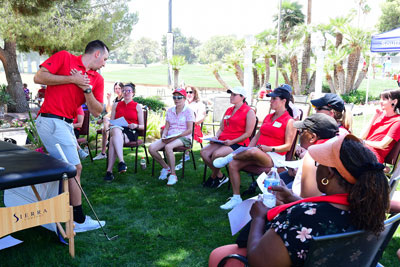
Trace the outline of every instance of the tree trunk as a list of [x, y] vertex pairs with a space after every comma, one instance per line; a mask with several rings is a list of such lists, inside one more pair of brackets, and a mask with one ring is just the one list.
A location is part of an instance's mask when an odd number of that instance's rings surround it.
[[281, 73], [284, 79], [286, 84], [291, 84], [290, 81], [289, 77], [286, 71], [282, 70], [281, 69]]
[[253, 67], [253, 89], [257, 89], [257, 90], [261, 87], [260, 84], [260, 80], [258, 74], [257, 69]]
[[366, 76], [368, 72], [368, 67], [364, 68], [360, 71], [360, 72], [354, 86], [354, 90], [357, 90]]
[[309, 89], [308, 93], [309, 92], [315, 91], [315, 83], [316, 71], [313, 71], [313, 72], [310, 78], [309, 82], [307, 86]]
[[23, 89], [22, 81], [20, 73], [18, 69], [17, 57], [16, 52], [16, 42], [4, 41], [4, 49], [0, 48], [0, 60], [2, 61], [4, 68], [8, 85], [7, 87], [7, 91], [11, 96], [15, 103], [8, 106], [10, 112], [15, 112], [20, 113], [29, 111], [28, 103], [27, 103]]
[[[342, 44], [343, 40], [343, 34], [338, 32], [337, 34], [336, 32], [336, 40], [335, 47], [337, 48]], [[337, 70], [337, 66], [335, 63], [334, 68], [334, 80], [335, 88], [339, 88], [340, 87], [339, 82]], [[342, 65], [343, 65], [343, 61], [340, 61], [339, 64]]]
[[307, 33], [306, 38], [304, 44], [304, 49], [302, 59], [301, 81], [301, 90], [302, 92], [306, 91], [306, 87], [309, 79], [308, 70], [310, 66], [311, 45], [311, 35]]
[[266, 56], [264, 59], [265, 63], [265, 68], [266, 66], [265, 73], [265, 83], [269, 82], [270, 76], [270, 57]]
[[349, 55], [348, 59], [347, 68], [347, 73], [345, 89], [347, 93], [351, 92], [354, 88], [353, 89], [355, 79], [357, 74], [358, 67], [360, 56], [360, 52], [361, 52], [359, 47], [355, 47], [353, 52]]
[[178, 88], [178, 81], [179, 83], [178, 79], [179, 75], [179, 70], [175, 69], [174, 70], [174, 89]]
[[238, 64], [240, 63], [234, 63], [235, 73], [236, 76], [242, 86], [244, 85], [244, 78], [243, 78], [244, 76], [243, 71], [240, 65]]
[[219, 72], [217, 71], [213, 71], [213, 73], [218, 82], [226, 89], [228, 89], [226, 90], [230, 89], [229, 85], [223, 80], [219, 74]]
[[333, 82], [332, 77], [329, 73], [326, 73], [326, 79], [329, 85], [329, 86], [331, 93], [336, 94], [335, 86]]
[[298, 62], [296, 54], [295, 56], [291, 57], [290, 60], [291, 69], [292, 69], [291, 73], [291, 77], [293, 89], [295, 95], [300, 95], [301, 93], [299, 82], [298, 71]]
[[260, 81], [261, 87], [265, 87], [266, 86], [265, 73], [262, 73], [261, 76], [261, 83]]
[[342, 65], [337, 65], [337, 69], [336, 67], [337, 72], [338, 84], [339, 86], [335, 88], [339, 88], [337, 89], [340, 93], [341, 94], [345, 94], [345, 73], [343, 68]]

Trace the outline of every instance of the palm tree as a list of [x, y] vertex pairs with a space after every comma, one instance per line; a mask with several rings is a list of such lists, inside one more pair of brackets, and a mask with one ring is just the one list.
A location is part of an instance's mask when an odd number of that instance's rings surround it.
[[[285, 0], [282, 2], [281, 25], [281, 40], [283, 43], [286, 42], [289, 33], [295, 25], [298, 25], [304, 23], [305, 17], [305, 16], [302, 12], [302, 5], [297, 2], [290, 2], [289, 0]], [[274, 22], [278, 22], [278, 14], [274, 14]]]
[[232, 53], [225, 56], [224, 59], [227, 64], [228, 64], [228, 68], [233, 69], [236, 76], [242, 86], [244, 85], [244, 76], [243, 69], [241, 65], [241, 62], [243, 62], [243, 55], [241, 51], [242, 50], [236, 50], [236, 51]]
[[[311, 33], [306, 31], [305, 36], [303, 52], [302, 60], [301, 75], [301, 91], [304, 92], [308, 83], [309, 79], [308, 70], [310, 66], [311, 48]], [[312, 0], [308, 0], [307, 11], [307, 25], [308, 27], [311, 23], [311, 12]]]
[[223, 66], [221, 62], [218, 61], [207, 65], [209, 70], [213, 73], [218, 82], [226, 89], [230, 89], [230, 87], [222, 78], [219, 73], [219, 71], [223, 69]]
[[185, 57], [183, 56], [177, 55], [175, 55], [168, 61], [171, 65], [174, 72], [174, 87], [175, 89], [178, 88], [178, 83], [179, 71], [182, 67], [182, 66], [186, 64]]
[[[337, 48], [332, 44], [328, 46], [329, 53], [326, 55], [324, 68], [326, 75], [326, 79], [328, 82], [330, 89], [332, 93], [340, 94], [344, 94], [345, 82], [345, 72], [343, 67], [341, 63], [348, 55], [348, 51], [341, 46]], [[338, 81], [337, 83], [334, 83], [332, 77], [330, 73], [332, 70], [336, 73]]]
[[[254, 53], [256, 58], [260, 57], [264, 58], [265, 68], [265, 83], [269, 82], [270, 76], [270, 61], [272, 57], [272, 56], [276, 54], [276, 34], [275, 30], [271, 29], [268, 29], [257, 35], [256, 34], [257, 43], [256, 50], [255, 48]], [[263, 85], [264, 87], [264, 83], [262, 83]]]

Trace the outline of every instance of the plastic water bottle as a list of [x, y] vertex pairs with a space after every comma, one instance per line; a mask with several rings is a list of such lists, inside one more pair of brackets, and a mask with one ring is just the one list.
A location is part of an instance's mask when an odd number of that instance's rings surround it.
[[274, 192], [269, 190], [268, 191], [268, 187], [273, 186], [278, 186], [280, 183], [280, 178], [276, 168], [274, 166], [267, 175], [265, 179], [264, 180], [263, 201], [264, 205], [265, 205], [269, 208], [275, 207], [276, 205], [276, 197]]
[[142, 170], [145, 170], [147, 166], [146, 165], [146, 161], [144, 157], [142, 157], [140, 161], [140, 165]]

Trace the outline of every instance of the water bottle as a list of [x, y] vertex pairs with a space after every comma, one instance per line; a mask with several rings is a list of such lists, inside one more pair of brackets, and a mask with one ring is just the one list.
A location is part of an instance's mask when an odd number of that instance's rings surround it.
[[89, 150], [87, 146], [84, 147], [84, 152], [87, 154], [89, 154]]
[[274, 192], [269, 190], [268, 191], [268, 187], [273, 186], [278, 186], [280, 183], [280, 178], [276, 168], [274, 166], [267, 175], [264, 180], [263, 199], [263, 203], [269, 208], [275, 207], [276, 205], [276, 197]]
[[144, 157], [142, 157], [140, 161], [141, 169], [144, 170], [145, 170], [147, 166], [146, 165], [146, 161]]

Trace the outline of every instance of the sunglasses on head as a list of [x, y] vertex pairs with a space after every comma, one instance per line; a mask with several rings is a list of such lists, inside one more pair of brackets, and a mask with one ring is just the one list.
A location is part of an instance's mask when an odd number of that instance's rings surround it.
[[174, 101], [175, 100], [180, 99], [178, 100], [185, 98], [181, 95], [177, 96], [173, 96]]
[[187, 94], [193, 94], [193, 91], [186, 91]]

